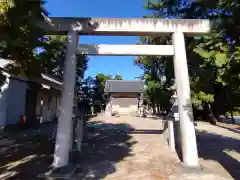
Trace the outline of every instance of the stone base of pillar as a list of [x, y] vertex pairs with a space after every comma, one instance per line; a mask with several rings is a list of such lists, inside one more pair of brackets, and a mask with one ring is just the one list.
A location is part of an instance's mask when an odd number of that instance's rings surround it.
[[187, 174], [206, 174], [211, 173], [210, 170], [207, 169], [202, 166], [198, 165], [199, 166], [190, 166], [192, 167], [187, 166], [182, 162], [178, 162], [180, 163], [175, 164], [176, 171], [180, 173]]
[[38, 175], [38, 178], [43, 179], [76, 179], [78, 178], [80, 173], [81, 173], [80, 165], [76, 164], [69, 163], [68, 165], [63, 167], [57, 168], [53, 168], [49, 171], [45, 173], [41, 174]]
[[106, 106], [105, 113], [105, 115], [109, 117], [112, 116], [112, 106], [109, 102]]
[[91, 106], [91, 114], [94, 115], [94, 108], [95, 107]]
[[146, 116], [146, 114], [145, 107], [141, 106], [139, 109], [139, 115], [141, 118], [145, 118]]
[[168, 139], [169, 137], [168, 142], [170, 147], [173, 153], [174, 151], [175, 153], [175, 143], [174, 128], [174, 124], [173, 120], [168, 120]]
[[112, 116], [112, 113], [108, 111], [105, 111], [105, 116], [110, 117]]
[[221, 174], [217, 174], [217, 173], [205, 167], [201, 166], [192, 166], [190, 167], [183, 164], [185, 163], [177, 163], [175, 164], [174, 165], [174, 169], [175, 173], [171, 175], [170, 175], [169, 179], [173, 180], [186, 179], [213, 179], [224, 180], [228, 180], [229, 178], [230, 177]]
[[75, 151], [79, 153], [81, 153], [81, 149], [83, 137], [84, 125], [84, 119], [83, 114], [82, 112], [80, 117], [79, 115], [79, 117], [74, 119], [73, 122], [73, 132], [72, 137], [73, 135], [72, 142], [71, 151], [73, 152]]

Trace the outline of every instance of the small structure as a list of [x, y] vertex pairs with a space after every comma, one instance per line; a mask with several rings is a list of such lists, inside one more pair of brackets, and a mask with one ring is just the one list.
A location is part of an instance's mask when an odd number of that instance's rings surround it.
[[144, 84], [142, 81], [136, 80], [107, 80], [105, 86], [105, 92], [108, 93], [108, 100], [105, 112], [107, 113], [105, 114], [109, 116], [116, 115], [124, 115], [137, 116], [139, 115], [140, 99], [142, 92], [143, 94], [144, 88]]
[[170, 100], [172, 105], [171, 111], [170, 112], [165, 118], [167, 125], [167, 129], [168, 127], [167, 133], [164, 134], [171, 149], [174, 151], [176, 150], [176, 146], [178, 148], [181, 146], [179, 145], [181, 142], [181, 136], [180, 132], [179, 119], [178, 104], [177, 100], [176, 83], [175, 83], [167, 90], [172, 91], [172, 95]]
[[23, 118], [25, 123], [30, 126], [34, 125], [34, 126], [44, 122], [53, 121], [58, 115], [58, 110], [62, 83], [54, 79], [49, 76], [42, 74], [40, 78], [34, 78], [19, 76], [14, 75], [8, 72], [5, 68], [8, 63], [11, 62], [10, 60], [0, 59], [0, 126], [3, 127], [19, 124], [21, 118]]

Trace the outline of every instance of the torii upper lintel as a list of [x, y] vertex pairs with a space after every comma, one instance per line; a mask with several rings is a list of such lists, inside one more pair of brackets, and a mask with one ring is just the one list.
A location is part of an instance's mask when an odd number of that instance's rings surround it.
[[198, 35], [210, 32], [210, 24], [209, 20], [201, 19], [161, 19], [139, 18], [87, 18], [65, 17], [50, 17], [52, 18], [47, 18], [45, 22], [40, 24], [47, 33], [56, 34], [67, 34], [71, 25], [73, 25], [75, 29], [79, 34], [86, 35], [116, 35], [143, 36], [165, 34], [173, 33], [178, 31], [184, 33], [185, 35], [192, 36]]

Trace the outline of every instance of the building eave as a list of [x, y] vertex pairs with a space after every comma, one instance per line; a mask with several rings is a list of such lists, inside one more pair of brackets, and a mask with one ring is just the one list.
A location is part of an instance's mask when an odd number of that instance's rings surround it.
[[14, 61], [9, 59], [4, 59], [0, 58], [0, 69], [3, 73], [4, 71], [4, 75], [9, 77], [12, 78], [17, 79], [22, 81], [33, 82], [40, 84], [43, 86], [51, 86], [49, 87], [57, 90], [61, 90], [62, 84], [63, 84], [62, 82], [57, 80], [53, 78], [48, 75], [42, 73], [40, 78], [27, 77], [25, 76], [14, 75], [8, 72], [8, 70], [6, 70], [7, 66], [14, 63]]

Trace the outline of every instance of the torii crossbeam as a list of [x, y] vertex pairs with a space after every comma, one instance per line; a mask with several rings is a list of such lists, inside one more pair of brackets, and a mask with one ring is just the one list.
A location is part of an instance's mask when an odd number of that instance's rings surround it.
[[182, 32], [189, 36], [201, 35], [203, 33], [208, 33], [210, 30], [210, 25], [209, 20], [197, 19], [161, 19], [139, 18], [86, 18], [64, 17], [53, 17], [47, 19], [44, 23], [39, 24], [44, 28], [46, 32], [54, 34], [67, 34], [69, 30], [70, 25], [74, 25], [75, 31], [80, 35], [106, 35], [143, 36], [147, 36], [163, 34], [170, 34], [176, 32]]

